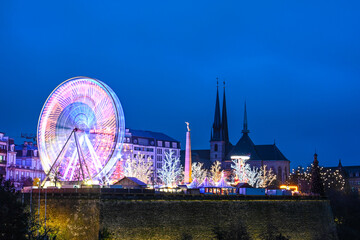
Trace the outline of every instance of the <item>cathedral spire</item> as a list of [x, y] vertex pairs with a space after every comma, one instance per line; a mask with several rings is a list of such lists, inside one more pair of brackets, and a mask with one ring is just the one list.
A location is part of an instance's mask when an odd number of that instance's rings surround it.
[[226, 143], [229, 142], [228, 128], [227, 113], [226, 105], [225, 88], [225, 81], [223, 82], [224, 86], [223, 102], [222, 115], [222, 140], [226, 142]]
[[221, 126], [220, 109], [219, 97], [218, 86], [218, 77], [217, 80], [217, 93], [216, 98], [215, 111], [213, 127], [213, 134], [211, 140], [215, 140], [216, 141], [221, 140]]
[[246, 102], [245, 100], [244, 111], [244, 117], [243, 128], [242, 133], [245, 134], [249, 133], [250, 131], [248, 129], [247, 114], [246, 106]]

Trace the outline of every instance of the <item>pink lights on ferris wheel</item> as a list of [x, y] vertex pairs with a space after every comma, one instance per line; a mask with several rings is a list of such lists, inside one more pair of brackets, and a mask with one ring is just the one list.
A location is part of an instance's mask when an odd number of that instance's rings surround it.
[[38, 126], [38, 142], [39, 152], [43, 168], [48, 175], [56, 176], [63, 181], [70, 181], [94, 179], [102, 180], [111, 172], [120, 154], [124, 136], [125, 128], [125, 123], [123, 110], [119, 100], [114, 92], [105, 84], [98, 80], [85, 77], [77, 77], [65, 81], [58, 86], [50, 95], [46, 101], [40, 115]]

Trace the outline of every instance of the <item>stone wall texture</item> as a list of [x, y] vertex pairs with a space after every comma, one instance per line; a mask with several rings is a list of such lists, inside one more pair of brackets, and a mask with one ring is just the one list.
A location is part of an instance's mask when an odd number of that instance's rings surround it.
[[[320, 239], [337, 239], [335, 227], [329, 202], [325, 200], [133, 200], [99, 199], [49, 198], [47, 202], [47, 225], [59, 229], [58, 239], [97, 239], [99, 230], [105, 228], [113, 234], [114, 239], [182, 239], [185, 235], [190, 236], [194, 239], [214, 239], [213, 229], [217, 227], [231, 229], [241, 223], [245, 226], [250, 236], [254, 239], [260, 239], [261, 234], [269, 228], [277, 228], [279, 232], [293, 240]], [[44, 200], [41, 199], [41, 217], [44, 217]], [[33, 209], [37, 209], [37, 202], [33, 200]]]

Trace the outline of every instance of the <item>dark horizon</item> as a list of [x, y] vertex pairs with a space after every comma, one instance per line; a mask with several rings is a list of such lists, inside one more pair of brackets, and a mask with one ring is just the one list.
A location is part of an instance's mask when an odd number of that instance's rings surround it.
[[271, 144], [275, 141], [280, 150], [291, 162], [292, 167], [310, 165], [316, 148], [320, 165], [336, 167], [340, 158], [343, 165], [360, 165], [357, 154], [360, 116], [358, 108], [360, 101], [360, 57], [359, 2], [353, 1], [342, 3], [334, 1], [306, 2], [280, 2], [240, 3], [236, 2], [220, 3], [213, 1], [202, 2], [156, 3], [143, 2], [136, 4], [111, 1], [106, 3], [92, 2], [64, 2], [60, 5], [48, 1], [38, 2], [2, 1], [0, 5], [0, 17], [1, 48], [0, 63], [2, 92], [0, 96], [3, 115], [0, 119], [0, 130], [20, 144], [26, 139], [19, 138], [21, 133], [35, 133], [39, 115], [46, 98], [57, 85], [69, 78], [77, 76], [86, 76], [99, 79], [109, 85], [118, 95], [125, 112], [126, 127], [130, 128], [162, 132], [180, 141], [185, 146], [186, 121], [190, 122], [193, 149], [208, 149], [214, 115], [216, 91], [216, 78], [219, 77], [219, 94], [222, 101], [223, 87], [222, 81], [226, 81], [226, 97], [230, 142], [235, 145], [241, 136], [245, 99], [247, 104], [249, 135], [255, 144]]

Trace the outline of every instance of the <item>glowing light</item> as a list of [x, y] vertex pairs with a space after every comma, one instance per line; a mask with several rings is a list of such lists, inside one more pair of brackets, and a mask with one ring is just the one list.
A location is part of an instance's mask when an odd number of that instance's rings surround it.
[[239, 159], [248, 160], [251, 158], [248, 156], [239, 156], [235, 155], [230, 157], [232, 158], [230, 159]]
[[[62, 149], [64, 149], [52, 171], [61, 181], [82, 180], [86, 180], [91, 178], [101, 180], [108, 175], [110, 175], [117, 160], [116, 157], [121, 152], [125, 129], [125, 123], [123, 110], [119, 100], [114, 92], [105, 84], [98, 80], [85, 77], [76, 77], [67, 80], [59, 85], [49, 96], [45, 103], [41, 112], [38, 124], [37, 137], [40, 158], [44, 171], [48, 173], [58, 157]], [[82, 163], [83, 167], [84, 177], [80, 174], [80, 166]], [[76, 143], [75, 134], [78, 140], [78, 144]]]
[[298, 186], [292, 185], [282, 185], [281, 184], [280, 189], [284, 189], [293, 191], [298, 192]]

